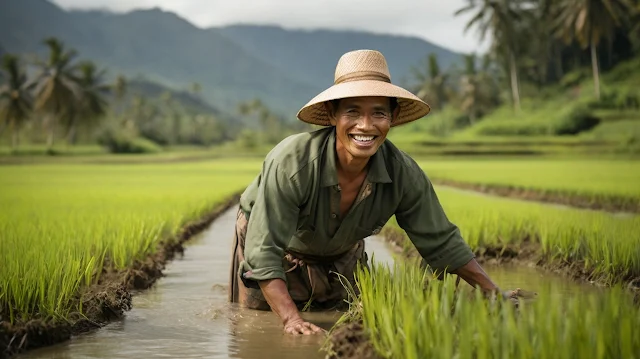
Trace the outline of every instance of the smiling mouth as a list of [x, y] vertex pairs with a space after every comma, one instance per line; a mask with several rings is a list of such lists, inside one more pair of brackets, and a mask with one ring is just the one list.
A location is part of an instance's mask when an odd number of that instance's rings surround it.
[[355, 142], [365, 144], [369, 143], [375, 140], [378, 136], [370, 135], [366, 135], [350, 134], [349, 137], [355, 141]]

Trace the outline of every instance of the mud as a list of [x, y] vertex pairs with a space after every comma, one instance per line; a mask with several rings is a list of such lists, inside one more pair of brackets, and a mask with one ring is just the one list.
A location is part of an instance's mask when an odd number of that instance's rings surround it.
[[608, 196], [599, 198], [596, 200], [590, 197], [582, 196], [561, 191], [548, 191], [536, 190], [513, 186], [504, 185], [484, 184], [461, 182], [452, 180], [438, 179], [432, 179], [434, 184], [447, 186], [474, 191], [496, 196], [507, 197], [530, 201], [534, 201], [558, 204], [577, 208], [597, 210], [616, 213], [617, 212], [640, 213], [640, 201], [634, 200], [619, 196]]
[[361, 319], [338, 326], [330, 332], [330, 340], [326, 350], [327, 352], [326, 359], [351, 358], [374, 359], [382, 358], [376, 352], [362, 323]]
[[136, 261], [129, 269], [119, 271], [113, 270], [107, 258], [98, 283], [83, 289], [76, 297], [77, 304], [82, 304], [83, 314], [73, 313], [65, 320], [60, 320], [36, 318], [22, 322], [18, 322], [12, 325], [4, 321], [0, 321], [0, 358], [8, 358], [27, 350], [52, 345], [68, 340], [74, 335], [81, 334], [104, 326], [111, 321], [122, 318], [132, 305], [132, 292], [136, 290], [143, 290], [152, 287], [155, 282], [163, 276], [163, 270], [166, 264], [178, 255], [182, 255], [184, 251], [183, 244], [194, 235], [204, 230], [219, 216], [238, 202], [240, 194], [235, 194], [218, 206], [205, 217], [195, 221], [185, 224], [178, 234], [159, 242], [154, 254], [143, 260]]

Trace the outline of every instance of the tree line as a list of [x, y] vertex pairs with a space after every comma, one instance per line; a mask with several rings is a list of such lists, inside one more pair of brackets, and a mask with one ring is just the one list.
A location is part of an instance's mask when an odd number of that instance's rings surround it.
[[[90, 134], [89, 142], [98, 142], [113, 152], [143, 152], [166, 145], [186, 144], [197, 145], [210, 145], [230, 140], [236, 135], [222, 119], [215, 116], [213, 108], [200, 98], [201, 86], [195, 81], [186, 92], [170, 91], [161, 86], [119, 75], [109, 82], [106, 75], [107, 71], [89, 60], [80, 60], [75, 50], [66, 48], [62, 41], [53, 36], [42, 41], [48, 52], [47, 56], [29, 58], [8, 53], [3, 55], [0, 65], [0, 135], [6, 131], [11, 132], [11, 142], [14, 149], [19, 146], [22, 131], [29, 127], [33, 133], [42, 128], [48, 154], [53, 152], [57, 137], [63, 136], [69, 146], [76, 144], [80, 130]], [[131, 91], [132, 86], [140, 87], [141, 91]], [[148, 94], [155, 91], [155, 95]]]
[[521, 111], [521, 89], [524, 84], [541, 90], [545, 86], [559, 83], [568, 74], [589, 65], [594, 84], [593, 95], [596, 100], [602, 99], [600, 72], [634, 56], [640, 48], [640, 2], [636, 0], [467, 0], [465, 5], [455, 12], [455, 16], [471, 15], [464, 32], [475, 29], [480, 41], [490, 39], [489, 51], [479, 59], [474, 53], [465, 55], [464, 68], [443, 72], [439, 68], [435, 55], [431, 55], [420, 68], [414, 69], [414, 80], [413, 91], [436, 108], [443, 108], [450, 103], [460, 109], [471, 123], [501, 103], [500, 93], [508, 88], [508, 97], [516, 114]]

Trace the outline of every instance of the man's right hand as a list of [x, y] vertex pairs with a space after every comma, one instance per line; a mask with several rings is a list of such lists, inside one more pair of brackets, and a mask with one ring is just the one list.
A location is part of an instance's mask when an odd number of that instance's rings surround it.
[[301, 334], [306, 335], [310, 335], [325, 332], [325, 330], [309, 322], [304, 321], [301, 317], [299, 317], [292, 320], [289, 320], [284, 323], [284, 329], [285, 333], [290, 334], [297, 335]]
[[299, 314], [298, 310], [289, 293], [285, 282], [281, 279], [272, 279], [270, 280], [260, 281], [259, 284], [265, 298], [270, 307], [282, 320], [284, 327], [286, 333], [295, 335], [302, 334], [306, 335], [319, 333], [324, 331], [324, 330], [310, 323], [303, 320]]

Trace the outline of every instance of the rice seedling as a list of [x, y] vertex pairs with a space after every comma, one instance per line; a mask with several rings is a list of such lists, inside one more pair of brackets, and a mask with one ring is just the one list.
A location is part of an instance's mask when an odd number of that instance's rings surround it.
[[[450, 220], [459, 226], [463, 236], [473, 249], [481, 247], [519, 247], [526, 239], [540, 246], [540, 253], [550, 260], [556, 259], [571, 263], [578, 263], [595, 277], [609, 283], [633, 279], [640, 276], [640, 216], [617, 216], [601, 212], [555, 207], [550, 205], [472, 194], [448, 188], [436, 187], [437, 194]], [[398, 230], [397, 223], [393, 217], [388, 224], [388, 228]], [[415, 250], [407, 239], [404, 243], [408, 250]]]
[[23, 321], [33, 317], [63, 319], [76, 310], [78, 290], [97, 281], [104, 265], [108, 264], [115, 269], [123, 269], [151, 254], [160, 240], [167, 239], [178, 231], [185, 222], [201, 217], [231, 195], [240, 191], [249, 183], [260, 168], [260, 161], [217, 160], [207, 163], [159, 165], [68, 165], [6, 166], [0, 169], [0, 290], [0, 307], [5, 321]]
[[543, 357], [554, 358], [637, 358], [640, 351], [640, 311], [628, 294], [618, 287], [602, 293], [578, 294], [560, 300], [542, 291], [535, 300], [521, 303], [517, 309], [509, 302], [492, 301], [482, 298], [480, 292], [456, 289], [454, 280], [449, 276], [442, 281], [432, 279], [427, 273], [416, 266], [405, 263], [396, 263], [393, 272], [386, 266], [374, 262], [369, 269], [359, 268], [356, 274], [356, 283], [361, 295], [353, 300], [350, 312], [344, 315], [352, 320], [362, 320], [364, 329], [377, 353], [384, 358], [493, 358], [498, 357], [521, 358]]

